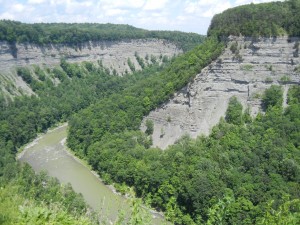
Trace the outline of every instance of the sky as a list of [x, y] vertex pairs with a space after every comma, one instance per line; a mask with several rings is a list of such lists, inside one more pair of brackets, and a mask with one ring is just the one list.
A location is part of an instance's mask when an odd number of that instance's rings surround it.
[[209, 25], [213, 15], [235, 6], [252, 3], [269, 2], [273, 0], [0, 0], [0, 19], [7, 19], [30, 23], [42, 22], [45, 23], [55, 22], [78, 23], [88, 22], [97, 23], [103, 23], [126, 24], [132, 25], [136, 27], [151, 30], [175, 30], [187, 32], [192, 32], [202, 34], [206, 34]]

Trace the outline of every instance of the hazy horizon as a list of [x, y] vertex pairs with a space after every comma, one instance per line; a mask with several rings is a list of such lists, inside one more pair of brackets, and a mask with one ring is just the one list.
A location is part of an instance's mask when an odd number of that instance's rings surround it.
[[174, 30], [186, 32], [193, 32], [205, 35], [211, 20], [214, 15], [232, 7], [245, 4], [253, 3], [270, 2], [271, 0], [188, 0], [159, 0], [161, 1], [150, 0], [59, 0], [0, 0], [1, 7], [0, 12], [0, 19], [5, 19], [14, 20], [26, 23], [52, 23], [56, 22], [75, 23], [100, 23], [127, 24], [136, 27], [149, 30]]

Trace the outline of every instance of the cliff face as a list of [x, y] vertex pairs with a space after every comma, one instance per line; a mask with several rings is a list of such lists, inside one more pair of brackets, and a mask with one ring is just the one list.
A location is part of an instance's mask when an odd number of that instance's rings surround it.
[[260, 97], [264, 90], [274, 84], [279, 84], [284, 86], [284, 92], [286, 95], [289, 84], [300, 84], [300, 75], [299, 38], [289, 38], [285, 37], [275, 38], [262, 38], [257, 40], [249, 38], [235, 37], [231, 37], [227, 47], [222, 55], [214, 62], [202, 70], [188, 86], [175, 94], [173, 98], [159, 108], [149, 114], [143, 121], [141, 129], [145, 131], [145, 122], [148, 118], [154, 122], [153, 145], [165, 149], [168, 145], [172, 144], [183, 135], [187, 134], [194, 138], [202, 134], [207, 135], [213, 126], [217, 124], [223, 115], [224, 117], [230, 97], [236, 96], [246, 109], [248, 106], [252, 115], [256, 115], [260, 109], [261, 103]]
[[[135, 54], [136, 52], [144, 60], [147, 54], [149, 57], [148, 63], [151, 63], [151, 56], [157, 57], [158, 61], [161, 55], [171, 57], [182, 52], [182, 50], [177, 48], [176, 45], [164, 40], [152, 39], [142, 39], [138, 40], [110, 41], [84, 43], [76, 46], [72, 46], [60, 44], [52, 44], [41, 46], [33, 44], [20, 44], [12, 45], [5, 42], [0, 42], [0, 75], [1, 83], [14, 84], [16, 89], [20, 88], [26, 93], [33, 93], [23, 80], [16, 76], [16, 67], [21, 66], [39, 65], [48, 67], [54, 66], [59, 64], [62, 57], [66, 58], [67, 62], [80, 62], [85, 61], [96, 62], [100, 60], [102, 61], [103, 65], [111, 70], [115, 69], [118, 74], [124, 74], [126, 70], [131, 72], [127, 62], [128, 58], [131, 60], [137, 70], [141, 69], [136, 59]], [[5, 87], [2, 86], [3, 91], [7, 91]]]

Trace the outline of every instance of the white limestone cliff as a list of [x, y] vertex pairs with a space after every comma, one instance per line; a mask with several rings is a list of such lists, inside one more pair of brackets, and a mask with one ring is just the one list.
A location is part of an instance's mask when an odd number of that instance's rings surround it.
[[[135, 55], [136, 51], [140, 57], [144, 59], [148, 54], [149, 58], [148, 63], [151, 64], [151, 55], [159, 59], [161, 55], [164, 56], [171, 57], [183, 52], [176, 45], [165, 40], [155, 39], [139, 39], [135, 40], [111, 41], [88, 42], [77, 45], [55, 44], [47, 44], [42, 46], [34, 44], [18, 44], [12, 45], [5, 42], [0, 42], [0, 79], [1, 83], [14, 84], [16, 89], [23, 89], [21, 90], [29, 95], [33, 92], [21, 78], [16, 75], [16, 67], [21, 66], [25, 66], [36, 65], [49, 67], [57, 65], [60, 63], [61, 58], [66, 58], [67, 62], [79, 62], [86, 61], [93, 62], [102, 61], [103, 66], [111, 70], [115, 69], [118, 74], [124, 74], [126, 70], [131, 72], [127, 62], [128, 58], [131, 60], [137, 70], [141, 69], [136, 59]], [[4, 92], [6, 91], [2, 84], [1, 86]]]
[[[160, 107], [150, 113], [142, 122], [141, 129], [145, 131], [145, 122], [148, 118], [154, 122], [153, 145], [164, 149], [182, 136], [186, 134], [194, 138], [202, 134], [208, 135], [214, 125], [218, 123], [221, 117], [226, 115], [225, 114], [230, 97], [236, 96], [245, 108], [249, 107], [252, 115], [256, 115], [260, 109], [261, 102], [260, 97], [264, 90], [274, 84], [285, 85], [285, 93], [287, 93], [288, 85], [300, 83], [300, 77], [299, 38], [277, 37], [279, 38], [261, 38], [256, 40], [251, 38], [237, 37], [231, 37], [226, 49], [223, 53], [217, 60], [201, 71], [190, 84], [175, 94], [174, 97]], [[233, 45], [237, 45], [237, 50], [234, 54], [230, 48]]]

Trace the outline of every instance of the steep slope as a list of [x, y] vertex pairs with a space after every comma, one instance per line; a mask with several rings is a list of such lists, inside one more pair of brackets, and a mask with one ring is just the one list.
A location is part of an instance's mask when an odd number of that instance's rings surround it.
[[165, 149], [168, 145], [172, 144], [183, 135], [187, 134], [194, 138], [201, 134], [207, 135], [212, 127], [217, 124], [220, 118], [225, 114], [230, 97], [235, 96], [239, 99], [245, 108], [248, 107], [252, 115], [256, 115], [260, 108], [260, 97], [264, 90], [274, 84], [288, 85], [300, 83], [300, 71], [299, 73], [300, 60], [298, 56], [299, 46], [299, 38], [289, 38], [285, 37], [271, 38], [253, 38], [231, 37], [224, 52], [217, 60], [201, 71], [192, 82], [179, 92], [176, 93], [173, 98], [159, 108], [153, 111], [143, 120], [142, 129], [145, 130], [145, 124], [148, 119], [154, 121], [153, 145]]
[[32, 43], [40, 45], [51, 44], [66, 44], [76, 45], [91, 41], [95, 42], [102, 41], [115, 41], [143, 39], [151, 39], [151, 38], [168, 40], [176, 44], [180, 48], [186, 51], [191, 49], [203, 41], [205, 36], [194, 33], [189, 33], [177, 31], [153, 31], [137, 28], [129, 25], [117, 24], [81, 23], [38, 23], [30, 24], [7, 20], [0, 20], [0, 41], [6, 41], [11, 44], [18, 43]]
[[280, 1], [268, 3], [254, 4], [245, 5], [232, 8], [214, 16], [212, 20], [208, 31], [208, 35], [216, 35], [219, 37], [227, 37], [231, 35], [237, 36], [241, 35], [255, 37], [266, 37], [283, 35], [294, 36], [300, 36], [300, 18], [298, 15], [300, 8], [300, 0], [287, 0], [285, 1]]
[[70, 62], [80, 62], [84, 61], [97, 62], [98, 60], [102, 60], [104, 67], [116, 69], [119, 74], [125, 73], [126, 68], [129, 72], [130, 70], [127, 64], [128, 57], [130, 58], [139, 70], [140, 66], [137, 61], [135, 56], [135, 52], [139, 53], [142, 58], [153, 56], [157, 58], [161, 55], [165, 55], [169, 57], [182, 52], [182, 50], [176, 47], [176, 45], [165, 40], [151, 39], [140, 39], [138, 40], [116, 41], [88, 42], [74, 46], [66, 44], [48, 44], [43, 46], [35, 44], [16, 44], [13, 51], [11, 46], [6, 42], [0, 42], [0, 59], [1, 63], [0, 68], [3, 72], [9, 71], [18, 66], [26, 66], [34, 64], [51, 66], [59, 64], [61, 58], [65, 58]]
[[[227, 47], [223, 54], [214, 62], [198, 74], [195, 79], [179, 92], [175, 93], [174, 97], [144, 118], [141, 129], [146, 130], [146, 120], [154, 121], [153, 145], [164, 149], [183, 135], [187, 134], [193, 137], [203, 134], [207, 135], [213, 127], [225, 113], [230, 97], [237, 96], [244, 106], [249, 108], [253, 116], [260, 110], [260, 96], [266, 88], [273, 84], [299, 84], [299, 38], [300, 26], [298, 13], [300, 9], [300, 0], [289, 0], [288, 1], [246, 5], [232, 8], [214, 16], [208, 31], [208, 36], [216, 36], [221, 40], [227, 42]], [[285, 94], [288, 88], [286, 86]]]
[[36, 69], [31, 66], [39, 66], [52, 81], [56, 83], [47, 70], [51, 69], [59, 65], [61, 59], [63, 58], [70, 62], [81, 62], [86, 61], [95, 63], [105, 67], [109, 73], [114, 74], [123, 75], [141, 69], [155, 63], [160, 63], [192, 48], [203, 41], [206, 37], [193, 33], [176, 32], [166, 31], [150, 31], [133, 27], [128, 25], [102, 24], [76, 24], [54, 23], [48, 24], [44, 23], [30, 24], [6, 20], [0, 20], [0, 89], [6, 98], [17, 95], [29, 94], [30, 95], [34, 93], [28, 85], [21, 78], [17, 76], [17, 67], [27, 67], [31, 70]]
[[[15, 44], [13, 48], [8, 42], [0, 42], [0, 68], [2, 80], [6, 80], [15, 84], [16, 89], [21, 88], [27, 93], [32, 93], [29, 87], [16, 74], [16, 67], [25, 66], [39, 65], [46, 68], [59, 65], [61, 59], [65, 57], [68, 62], [80, 62], [87, 61], [96, 63], [101, 61], [106, 68], [110, 69], [112, 74], [114, 70], [120, 75], [131, 71], [131, 70], [128, 64], [128, 59], [132, 62], [137, 70], [141, 69], [136, 57], [137, 54], [144, 60], [146, 64], [152, 64], [151, 58], [161, 62], [163, 56], [170, 58], [183, 52], [176, 45], [165, 40], [153, 39], [140, 39], [138, 40], [116, 41], [86, 42], [75, 46], [65, 44], [47, 44], [42, 46], [37, 44], [32, 44], [26, 43]], [[148, 56], [148, 60], [144, 59]]]

